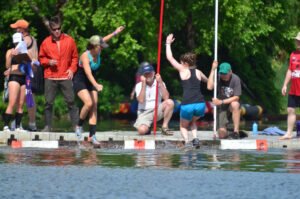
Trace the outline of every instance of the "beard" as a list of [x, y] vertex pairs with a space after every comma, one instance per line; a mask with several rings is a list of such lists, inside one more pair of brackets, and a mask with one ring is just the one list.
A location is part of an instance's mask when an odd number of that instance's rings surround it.
[[150, 83], [154, 81], [154, 76], [146, 78], [146, 82]]

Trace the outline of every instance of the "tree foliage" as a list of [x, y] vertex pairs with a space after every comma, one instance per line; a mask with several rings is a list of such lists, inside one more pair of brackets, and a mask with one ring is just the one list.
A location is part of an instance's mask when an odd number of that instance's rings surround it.
[[[18, 19], [23, 18], [30, 22], [30, 33], [37, 38], [39, 44], [49, 35], [48, 28], [48, 19], [55, 15], [61, 16], [63, 20], [62, 30], [74, 38], [80, 53], [85, 51], [88, 38], [95, 34], [104, 36], [112, 32], [117, 27], [121, 25], [125, 26], [125, 30], [109, 42], [110, 48], [103, 50], [101, 67], [98, 73], [99, 81], [105, 82], [107, 91], [100, 96], [100, 109], [104, 112], [109, 112], [113, 109], [110, 105], [122, 100], [121, 97], [128, 96], [134, 84], [134, 75], [140, 62], [149, 61], [156, 65], [160, 6], [160, 2], [152, 0], [145, 1], [135, 0], [76, 0], [72, 1], [66, 0], [26, 0], [20, 1], [12, 0], [7, 2], [1, 1], [0, 6], [1, 21], [0, 26], [1, 63], [4, 67], [6, 50], [12, 46], [11, 39], [13, 32], [9, 25]], [[293, 38], [299, 30], [299, 4], [297, 0], [224, 0], [219, 2], [219, 10], [218, 59], [220, 63], [224, 61], [230, 62], [233, 68], [233, 72], [239, 75], [249, 90], [254, 94], [254, 98], [248, 97], [248, 93], [244, 92], [242, 98], [244, 103], [261, 104], [268, 112], [278, 112], [282, 106], [280, 102], [280, 92], [274, 85], [275, 72], [272, 66], [272, 60], [280, 56], [283, 51], [287, 52], [283, 59], [286, 60], [288, 56], [295, 48]], [[189, 1], [175, 0], [165, 0], [162, 42], [168, 33], [174, 33], [176, 38], [173, 48], [175, 59], [184, 52], [191, 51], [198, 54], [198, 67], [208, 76], [213, 59], [214, 45], [214, 0], [193, 0]], [[165, 58], [164, 46], [162, 46], [161, 74], [172, 96], [181, 96], [181, 88], [177, 72], [171, 67]], [[202, 90], [208, 99], [213, 95], [204, 89]], [[3, 66], [0, 72], [5, 71]]]

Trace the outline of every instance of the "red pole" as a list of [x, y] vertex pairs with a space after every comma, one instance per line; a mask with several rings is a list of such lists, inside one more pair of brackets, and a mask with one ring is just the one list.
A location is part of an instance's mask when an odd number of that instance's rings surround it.
[[[161, 0], [161, 4], [160, 19], [159, 36], [158, 51], [157, 68], [157, 74], [159, 74], [160, 70], [160, 64], [161, 48], [161, 42], [162, 28], [163, 18], [163, 14], [164, 0]], [[155, 109], [154, 121], [153, 132], [155, 136], [156, 134], [156, 129], [157, 113], [157, 108], [158, 92], [158, 82], [156, 85], [156, 92]]]

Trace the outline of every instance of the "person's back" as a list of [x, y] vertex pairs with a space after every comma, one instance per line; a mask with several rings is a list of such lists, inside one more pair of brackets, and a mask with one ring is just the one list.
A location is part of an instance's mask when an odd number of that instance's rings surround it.
[[196, 73], [197, 69], [189, 69], [191, 74], [189, 79], [185, 80], [181, 80], [181, 82], [183, 90], [182, 105], [196, 103], [201, 103], [205, 101], [201, 92], [201, 80], [198, 79], [196, 75]]

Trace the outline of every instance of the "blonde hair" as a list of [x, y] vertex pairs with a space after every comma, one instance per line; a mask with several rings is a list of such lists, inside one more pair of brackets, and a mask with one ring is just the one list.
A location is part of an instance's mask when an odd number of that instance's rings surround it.
[[189, 53], [191, 52], [187, 53], [186, 53], [180, 56], [180, 61], [189, 65], [189, 67], [196, 67], [196, 59], [197, 55], [193, 53]]

